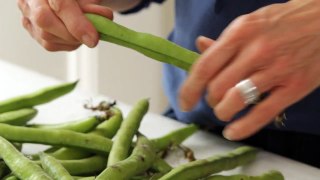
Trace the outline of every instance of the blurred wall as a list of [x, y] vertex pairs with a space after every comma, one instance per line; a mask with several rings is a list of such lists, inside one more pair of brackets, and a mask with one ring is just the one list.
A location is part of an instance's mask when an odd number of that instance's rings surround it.
[[66, 53], [61, 52], [59, 53], [51, 53], [46, 51], [35, 41], [29, 35], [27, 31], [25, 31], [21, 23], [21, 18], [22, 16], [18, 8], [16, 0], [1, 0], [0, 3], [0, 58], [25, 67], [39, 72], [45, 74], [55, 77], [59, 79], [64, 79], [66, 75]]
[[[161, 79], [161, 74], [162, 64], [152, 60], [131, 50], [105, 42], [101, 42], [93, 51], [98, 51], [98, 60], [92, 62], [97, 62], [98, 69], [97, 73], [98, 81], [98, 93], [102, 94], [129, 104], [133, 104], [139, 99], [147, 97], [151, 99], [151, 111], [161, 113], [167, 104], [166, 99], [162, 92]], [[60, 52], [48, 52], [38, 45], [23, 28], [21, 24], [21, 14], [14, 0], [6, 0], [0, 2], [0, 58], [5, 60], [25, 67], [43, 74], [51, 76], [61, 80], [67, 80], [68, 72], [71, 68], [67, 63], [69, 59], [68, 53]], [[165, 38], [171, 30], [173, 22], [173, 1], [169, 0], [163, 5], [154, 4], [148, 8], [136, 14], [123, 16], [119, 14], [115, 14], [115, 21], [123, 25], [139, 31], [151, 33]], [[86, 60], [90, 63], [90, 57]], [[90, 90], [90, 87], [85, 88]]]

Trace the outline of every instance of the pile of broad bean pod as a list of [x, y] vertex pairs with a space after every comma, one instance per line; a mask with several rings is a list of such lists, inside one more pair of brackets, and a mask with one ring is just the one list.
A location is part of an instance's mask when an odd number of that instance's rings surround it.
[[[146, 179], [175, 180], [198, 179], [219, 180], [223, 179], [240, 180], [251, 180], [284, 179], [279, 171], [270, 171], [260, 176], [235, 175], [231, 176], [213, 175], [216, 173], [244, 165], [254, 159], [258, 151], [254, 147], [244, 146], [227, 153], [213, 156], [206, 159], [197, 160], [174, 167], [170, 166], [160, 154], [173, 145], [178, 145], [198, 130], [197, 126], [191, 124], [158, 138], [149, 139], [139, 132], [140, 123], [148, 110], [149, 103], [147, 99], [140, 100], [131, 110], [127, 116], [123, 118], [121, 111], [114, 103], [103, 103], [96, 107], [86, 107], [104, 112], [104, 116], [98, 116], [88, 117], [82, 120], [53, 125], [33, 124], [28, 123], [37, 113], [35, 106], [49, 102], [73, 90], [78, 82], [72, 82], [45, 88], [32, 93], [13, 98], [0, 102], [0, 155], [2, 159], [0, 163], [0, 178], [5, 180], [22, 179], [31, 180], [62, 179], [66, 180], [71, 179], [123, 180], [127, 179], [138, 180]], [[51, 145], [46, 151], [26, 156], [21, 150], [22, 143], [31, 143]], [[133, 140], [136, 135], [136, 141]]]

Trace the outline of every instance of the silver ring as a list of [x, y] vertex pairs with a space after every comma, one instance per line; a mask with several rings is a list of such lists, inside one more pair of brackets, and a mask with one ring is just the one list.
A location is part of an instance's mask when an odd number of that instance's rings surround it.
[[242, 98], [243, 96], [244, 102], [247, 105], [258, 103], [257, 102], [259, 99], [260, 94], [257, 88], [254, 84], [250, 79], [247, 79], [240, 81], [235, 87], [240, 91]]

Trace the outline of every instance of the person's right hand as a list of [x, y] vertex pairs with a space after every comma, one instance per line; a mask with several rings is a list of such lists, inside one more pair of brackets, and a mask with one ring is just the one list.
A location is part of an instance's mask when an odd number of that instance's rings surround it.
[[84, 15], [84, 13], [93, 13], [101, 15], [111, 19], [113, 18], [113, 14], [112, 10], [99, 4], [99, 0], [18, 0], [18, 5], [23, 15], [22, 22], [24, 27], [31, 35], [35, 39], [46, 49], [49, 51], [70, 51], [78, 48], [82, 44], [92, 47], [96, 46], [99, 38], [97, 32], [93, 26]]

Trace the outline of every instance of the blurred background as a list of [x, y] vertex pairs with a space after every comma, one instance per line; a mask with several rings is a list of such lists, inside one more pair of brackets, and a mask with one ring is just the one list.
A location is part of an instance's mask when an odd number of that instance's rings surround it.
[[[165, 109], [167, 102], [163, 92], [161, 81], [162, 64], [152, 60], [132, 50], [105, 42], [100, 42], [96, 48], [90, 49], [83, 46], [79, 49], [73, 52], [48, 52], [29, 36], [28, 32], [23, 29], [21, 22], [21, 14], [16, 4], [17, 2], [12, 0], [0, 1], [0, 59], [10, 62], [45, 75], [50, 76], [63, 81], [68, 81], [80, 79], [79, 89], [83, 91], [95, 94], [101, 94], [128, 104], [134, 104], [137, 100], [147, 97], [151, 99], [151, 105], [150, 110], [156, 113], [160, 113]], [[173, 26], [173, 1], [168, 1], [162, 5], [154, 4], [139, 13], [131, 15], [125, 15], [115, 14], [114, 21], [125, 26], [141, 32], [146, 32], [166, 38]]]

